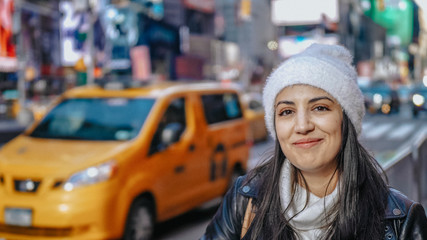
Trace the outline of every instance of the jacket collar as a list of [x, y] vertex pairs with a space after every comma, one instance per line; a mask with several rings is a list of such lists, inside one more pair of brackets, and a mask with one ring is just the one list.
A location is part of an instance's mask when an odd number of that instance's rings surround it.
[[255, 199], [258, 197], [260, 180], [259, 174], [252, 179], [248, 181], [247, 182], [247, 177], [246, 175], [242, 181], [242, 183], [238, 189], [238, 193], [246, 197], [255, 198]]
[[403, 218], [407, 215], [409, 207], [411, 206], [413, 202], [400, 192], [395, 189], [391, 188], [389, 188], [389, 192], [386, 211], [385, 214], [385, 218], [388, 219], [392, 219]]
[[[409, 208], [413, 202], [404, 195], [395, 189], [391, 188], [390, 187], [389, 191], [387, 203], [387, 207], [385, 213], [385, 219], [393, 219], [404, 218], [407, 214]], [[255, 200], [258, 196], [260, 185], [260, 179], [259, 175], [248, 181], [247, 181], [246, 177], [242, 180], [243, 182], [238, 189], [238, 193], [246, 197], [255, 198]]]

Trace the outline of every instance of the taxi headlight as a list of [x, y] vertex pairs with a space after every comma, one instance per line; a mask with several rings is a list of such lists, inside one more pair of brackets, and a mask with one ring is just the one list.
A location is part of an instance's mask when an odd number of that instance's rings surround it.
[[418, 94], [414, 94], [412, 98], [412, 100], [414, 104], [414, 105], [418, 106], [422, 106], [424, 104], [425, 100], [425, 99], [422, 95]]
[[116, 162], [113, 160], [108, 162], [95, 166], [90, 167], [74, 174], [65, 182], [63, 186], [64, 190], [68, 191], [72, 191], [74, 188], [82, 186], [94, 184], [100, 182], [105, 181], [111, 178], [114, 174], [116, 172], [117, 166]]
[[382, 103], [383, 99], [382, 95], [378, 93], [377, 93], [373, 95], [373, 101], [374, 103], [379, 105], [380, 104]]

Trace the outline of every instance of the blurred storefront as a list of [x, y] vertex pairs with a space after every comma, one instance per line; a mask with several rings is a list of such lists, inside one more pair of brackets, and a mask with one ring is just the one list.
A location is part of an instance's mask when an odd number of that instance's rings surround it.
[[25, 92], [18, 85], [20, 105], [19, 107], [30, 107], [31, 103], [44, 101], [48, 102], [50, 97], [51, 99], [63, 91], [64, 75], [63, 67], [60, 60], [60, 47], [59, 20], [60, 16], [58, 6], [58, 1], [30, 1], [20, 1], [19, 10], [20, 16], [15, 16], [20, 18], [18, 22], [19, 33], [17, 44], [18, 56], [20, 64], [18, 71], [18, 83], [24, 85]]
[[213, 40], [214, 26], [215, 0], [205, 0], [201, 1], [189, 0], [184, 0], [179, 3], [176, 1], [164, 0], [165, 12], [165, 21], [179, 28], [179, 43], [180, 55], [175, 57], [174, 63], [175, 69], [176, 79], [187, 80], [193, 80], [212, 79], [212, 69], [210, 68], [212, 60], [211, 44]]
[[15, 44], [13, 38], [13, 0], [0, 0], [0, 118], [6, 117], [10, 115], [11, 103], [16, 96], [16, 92], [14, 93], [11, 91], [16, 91], [17, 75], [16, 76], [17, 66], [17, 61], [15, 48]]
[[63, 76], [62, 67], [59, 60], [60, 53], [59, 42], [59, 21], [58, 1], [24, 0], [0, 0], [0, 94], [0, 108], [3, 109], [0, 113], [3, 117], [12, 118], [16, 117], [18, 111], [21, 105], [25, 105], [27, 101], [39, 98], [60, 92], [61, 85]]
[[277, 48], [277, 38], [276, 29], [271, 20], [272, 6], [272, 1], [248, 0], [216, 0], [215, 27], [215, 38], [220, 41], [219, 45], [224, 47], [216, 51], [219, 52], [215, 66], [215, 72], [218, 80], [226, 81], [230, 80], [239, 82], [242, 87], [249, 91], [260, 91], [267, 75], [278, 63]]
[[[411, 80], [409, 65], [410, 58], [408, 48], [413, 41], [414, 21], [414, 3], [410, 0], [394, 0], [390, 1], [380, 0], [362, 0], [361, 5], [364, 15], [369, 17], [373, 21], [383, 27], [386, 31], [384, 46], [384, 58], [375, 60], [377, 65], [375, 73], [380, 77], [392, 81], [396, 79], [403, 84], [407, 84]], [[388, 68], [389, 69], [398, 69], [397, 73], [393, 71], [387, 71], [387, 68], [381, 67], [381, 66], [395, 64]]]
[[417, 42], [419, 29], [418, 24], [417, 4], [410, 0], [345, 0], [340, 2], [340, 13], [341, 19], [340, 23], [341, 41], [344, 45], [353, 50], [355, 57], [355, 61], [358, 65], [359, 74], [370, 78], [387, 80], [405, 84], [409, 84], [414, 77], [414, 55], [409, 50], [409, 46]]

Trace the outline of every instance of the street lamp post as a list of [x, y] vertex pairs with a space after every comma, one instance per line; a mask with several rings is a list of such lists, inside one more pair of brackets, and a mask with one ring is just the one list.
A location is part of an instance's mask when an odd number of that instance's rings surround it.
[[25, 74], [26, 63], [27, 57], [23, 49], [22, 32], [21, 34], [22, 28], [22, 23], [21, 18], [22, 12], [22, 8], [23, 0], [14, 0], [14, 18], [13, 16], [14, 25], [13, 30], [17, 40], [16, 41], [17, 68], [17, 73], [18, 79], [17, 83], [18, 97], [18, 101], [20, 108], [18, 113], [17, 118], [18, 123], [22, 125], [27, 125], [33, 121], [31, 112], [27, 109], [26, 104], [26, 97]]
[[95, 62], [94, 45], [94, 27], [95, 17], [93, 12], [89, 6], [88, 10], [89, 14], [89, 18], [90, 24], [87, 36], [87, 39], [89, 59], [87, 66], [87, 84], [93, 84], [94, 82], [94, 66]]
[[86, 67], [87, 80], [86, 84], [90, 85], [94, 83], [94, 64], [95, 60], [94, 47], [94, 24], [96, 20], [96, 9], [92, 6], [97, 4], [97, 1], [83, 0], [73, 0], [74, 6], [76, 12], [81, 12], [84, 14], [88, 14], [89, 27], [86, 34], [86, 48], [86, 59], [85, 63]]
[[21, 107], [25, 104], [25, 81], [24, 77], [25, 63], [25, 58], [23, 49], [22, 38], [21, 30], [22, 30], [21, 16], [21, 12], [22, 0], [15, 0], [14, 3], [13, 29], [14, 34], [16, 37], [16, 44], [17, 66], [17, 72], [18, 80], [17, 85], [18, 93], [18, 101]]

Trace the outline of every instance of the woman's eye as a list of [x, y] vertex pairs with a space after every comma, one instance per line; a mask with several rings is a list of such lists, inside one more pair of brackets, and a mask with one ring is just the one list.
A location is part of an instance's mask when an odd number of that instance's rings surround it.
[[314, 108], [316, 111], [327, 111], [330, 109], [328, 107], [324, 106], [318, 106]]
[[284, 110], [279, 113], [280, 116], [284, 116], [292, 114], [293, 111], [291, 110]]

